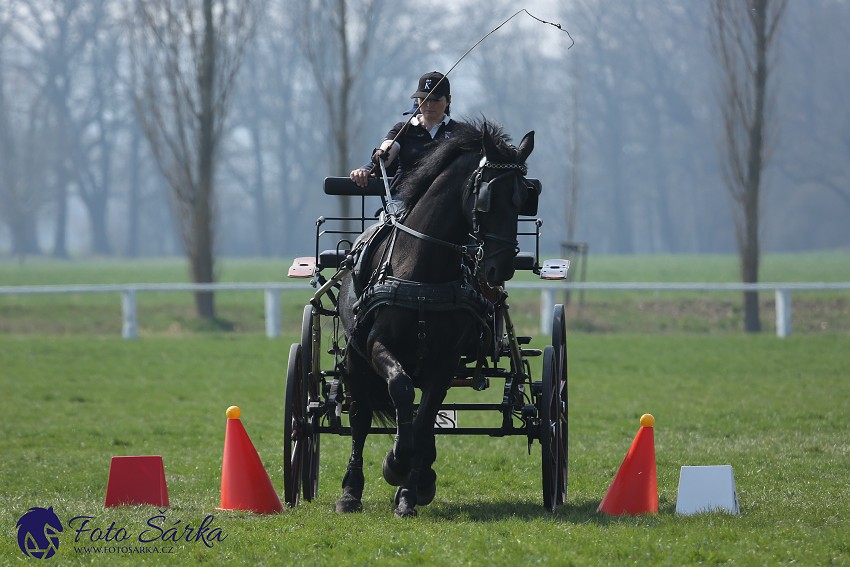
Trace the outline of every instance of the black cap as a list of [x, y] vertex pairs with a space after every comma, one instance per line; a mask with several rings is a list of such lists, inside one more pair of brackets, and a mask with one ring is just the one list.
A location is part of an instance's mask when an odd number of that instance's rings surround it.
[[418, 89], [410, 98], [421, 98], [438, 99], [444, 96], [450, 96], [450, 85], [448, 79], [441, 73], [434, 71], [422, 76], [419, 80]]

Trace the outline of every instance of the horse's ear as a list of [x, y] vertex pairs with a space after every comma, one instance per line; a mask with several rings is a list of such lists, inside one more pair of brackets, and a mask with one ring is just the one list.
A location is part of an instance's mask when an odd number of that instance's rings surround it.
[[484, 156], [499, 156], [499, 151], [494, 141], [493, 140], [489, 125], [485, 122], [482, 128], [482, 141]]
[[525, 162], [532, 152], [534, 148], [534, 131], [530, 131], [525, 135], [521, 141], [518, 149], [520, 154], [520, 163], [525, 163]]

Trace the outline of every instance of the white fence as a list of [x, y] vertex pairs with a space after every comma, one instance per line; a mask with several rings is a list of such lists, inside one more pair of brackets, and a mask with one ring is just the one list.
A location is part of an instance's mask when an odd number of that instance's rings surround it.
[[[737, 283], [723, 284], [693, 283], [585, 283], [543, 282], [527, 283], [515, 282], [508, 285], [509, 290], [540, 290], [541, 295], [540, 306], [541, 332], [545, 334], [551, 330], [551, 320], [556, 294], [566, 291], [696, 291], [717, 292], [742, 291], [774, 292], [776, 303], [776, 333], [779, 338], [789, 336], [792, 331], [792, 291], [850, 291], [850, 282], [830, 283], [770, 283], [748, 284]], [[100, 285], [34, 286], [18, 286], [0, 287], [0, 295], [87, 293], [120, 293], [122, 309], [122, 338], [133, 339], [138, 335], [136, 295], [141, 292], [262, 291], [264, 295], [266, 337], [273, 338], [280, 336], [281, 322], [281, 293], [285, 291], [307, 293], [311, 289], [304, 282], [300, 283], [210, 284], [134, 284]]]

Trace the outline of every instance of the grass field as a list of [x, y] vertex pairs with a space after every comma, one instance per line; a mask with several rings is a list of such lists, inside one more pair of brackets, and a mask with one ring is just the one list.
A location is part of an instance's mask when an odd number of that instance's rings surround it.
[[[110, 457], [123, 454], [162, 454], [172, 507], [165, 512], [166, 526], [199, 525], [208, 514], [227, 537], [210, 549], [198, 542], [173, 542], [173, 554], [158, 556], [155, 561], [181, 565], [195, 560], [214, 564], [318, 564], [520, 565], [520, 564], [847, 564], [850, 561], [847, 530], [850, 521], [850, 344], [842, 335], [793, 337], [573, 335], [570, 337], [570, 478], [568, 504], [552, 515], [542, 509], [539, 446], [526, 453], [525, 439], [438, 438], [438, 497], [411, 522], [392, 518], [392, 489], [380, 479], [380, 459], [392, 441], [385, 435], [371, 438], [366, 460], [368, 485], [362, 514], [343, 518], [332, 512], [349, 446], [346, 438], [323, 436], [319, 499], [277, 516], [218, 511], [225, 410], [232, 403], [242, 406], [244, 425], [260, 453], [275, 487], [282, 489], [282, 446], [283, 377], [288, 339], [272, 341], [256, 336], [153, 338], [128, 342], [117, 338], [0, 337], [3, 409], [0, 464], [3, 538], [0, 539], [0, 564], [23, 558], [15, 539], [17, 520], [30, 506], [53, 507], [65, 525], [56, 564], [136, 562], [143, 558], [129, 554], [94, 555], [76, 549], [68, 520], [81, 514], [105, 530], [113, 522], [133, 535], [160, 512], [150, 507], [102, 509]], [[608, 517], [594, 513], [638, 428], [638, 418], [644, 411], [655, 414], [660, 513], [643, 517]], [[674, 511], [680, 465], [732, 464], [742, 508], [741, 516], [714, 514], [680, 518]], [[76, 547], [110, 547], [82, 536]], [[470, 414], [468, 425], [484, 417]]]
[[[850, 565], [850, 424], [850, 335], [840, 327], [847, 293], [817, 296], [836, 307], [821, 310], [839, 323], [796, 333], [802, 315], [795, 300], [795, 335], [781, 340], [767, 332], [753, 337], [716, 323], [694, 330], [681, 321], [682, 310], [671, 314], [664, 332], [647, 332], [657, 315], [637, 313], [642, 297], [603, 296], [587, 300], [590, 308], [606, 303], [611, 327], [590, 333], [569, 319], [570, 441], [568, 503], [553, 515], [542, 508], [539, 444], [528, 454], [524, 438], [438, 437], [438, 497], [414, 521], [392, 518], [393, 489], [380, 478], [381, 458], [391, 444], [390, 436], [371, 436], [366, 455], [367, 486], [363, 514], [339, 517], [333, 511], [349, 450], [349, 439], [323, 435], [318, 499], [272, 517], [218, 510], [226, 407], [239, 404], [245, 426], [278, 492], [283, 486], [283, 394], [286, 357], [295, 333], [271, 341], [262, 336], [262, 299], [250, 294], [219, 294], [219, 307], [242, 324], [233, 332], [209, 331], [192, 322], [190, 300], [163, 293], [140, 301], [140, 319], [154, 321], [138, 341], [118, 338], [118, 299], [96, 296], [0, 297], [0, 452], [0, 565], [28, 561], [18, 548], [16, 522], [31, 507], [53, 507], [65, 527], [55, 564], [150, 564], [403, 565], [594, 565], [643, 564]], [[660, 510], [657, 515], [626, 517], [601, 516], [595, 512], [637, 431], [639, 416], [654, 413]], [[180, 262], [144, 266], [27, 264], [0, 264], [0, 285], [182, 281]], [[171, 506], [165, 511], [150, 507], [102, 508], [111, 456], [147, 454], [163, 456]], [[741, 506], [740, 516], [713, 513], [682, 518], [674, 513], [680, 466], [732, 464]], [[599, 281], [735, 281], [734, 258], [708, 258], [679, 262], [681, 270], [663, 268], [668, 259], [598, 261]], [[846, 253], [768, 259], [764, 281], [850, 281]], [[196, 528], [209, 516], [223, 538], [210, 546], [165, 534], [165, 540], [139, 544], [137, 537], [152, 521], [163, 529]], [[258, 261], [223, 267], [223, 281], [276, 281], [286, 266]], [[77, 535], [68, 520], [90, 515], [89, 527], [124, 529], [129, 541], [90, 541], [91, 531]], [[502, 390], [496, 386], [485, 392], [451, 392], [455, 400], [496, 401]], [[297, 326], [305, 297], [285, 299], [285, 319]], [[681, 306], [701, 298], [677, 295], [650, 299]], [[477, 425], [493, 416], [461, 413], [462, 425]], [[533, 308], [525, 306], [536, 347], [547, 341], [533, 326]], [[155, 547], [172, 553], [155, 555], [128, 552]], [[641, 320], [633, 333], [620, 330], [631, 319]], [[519, 311], [529, 298], [517, 298], [514, 309]]]

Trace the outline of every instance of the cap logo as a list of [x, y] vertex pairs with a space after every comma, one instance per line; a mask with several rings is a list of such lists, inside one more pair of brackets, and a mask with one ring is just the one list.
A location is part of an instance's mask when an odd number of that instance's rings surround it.
[[432, 79], [426, 79], [425, 83], [424, 88], [423, 90], [430, 91], [432, 87], [431, 82], [432, 84]]

